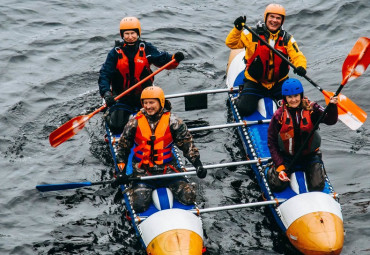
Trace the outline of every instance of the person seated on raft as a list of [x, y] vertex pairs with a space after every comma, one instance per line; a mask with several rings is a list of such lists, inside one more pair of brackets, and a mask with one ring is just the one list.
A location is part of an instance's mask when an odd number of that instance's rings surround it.
[[[139, 20], [135, 17], [124, 17], [120, 23], [120, 35], [123, 41], [115, 41], [115, 47], [111, 49], [107, 56], [105, 63], [102, 65], [98, 82], [100, 95], [103, 97], [108, 107], [112, 107], [116, 102], [114, 98], [128, 89], [152, 73], [150, 66], [153, 65], [161, 67], [173, 59], [177, 60], [166, 69], [172, 69], [177, 67], [180, 62], [184, 59], [184, 55], [181, 51], [172, 55], [165, 51], [160, 51], [150, 43], [141, 39], [141, 25]], [[154, 78], [151, 78], [143, 84], [136, 88], [127, 95], [119, 99], [119, 103], [124, 104], [111, 112], [107, 112], [105, 119], [108, 125], [113, 133], [121, 133], [131, 114], [136, 112], [141, 108], [140, 97], [141, 93], [144, 88], [152, 85]]]
[[[324, 108], [314, 102], [308, 100], [304, 95], [303, 87], [300, 81], [291, 77], [285, 81], [282, 86], [282, 91], [283, 99], [281, 105], [274, 114], [269, 125], [268, 132], [268, 145], [273, 162], [275, 166], [269, 169], [267, 175], [270, 186], [273, 191], [283, 191], [288, 185], [290, 180], [289, 177], [292, 172], [300, 170], [305, 172], [309, 192], [310, 191], [322, 191], [325, 185], [325, 171], [320, 150], [321, 139], [317, 129], [312, 135], [295, 164], [288, 169], [286, 168], [296, 155], [296, 153], [312, 131], [314, 126], [324, 111]], [[338, 119], [337, 97], [331, 97], [328, 111], [322, 119], [320, 123], [324, 123], [328, 125], [334, 125]]]
[[[225, 41], [226, 45], [232, 49], [236, 49], [245, 48], [245, 58], [246, 68], [244, 74], [244, 83], [240, 88], [241, 91], [238, 98], [235, 103], [241, 116], [247, 116], [253, 114], [257, 108], [259, 99], [268, 96], [277, 101], [282, 99], [281, 92], [281, 87], [284, 80], [288, 78], [289, 68], [289, 64], [272, 51], [251, 33], [247, 30], [243, 30], [246, 21], [246, 17], [239, 16], [234, 23], [235, 27], [229, 33]], [[307, 62], [305, 57], [299, 48], [293, 36], [285, 31], [282, 26], [286, 16], [284, 7], [278, 4], [269, 4], [266, 8], [264, 14], [264, 23], [259, 22], [255, 28], [251, 28], [263, 39], [289, 59], [297, 67], [294, 72], [301, 76], [305, 76]]]
[[[116, 185], [129, 183], [125, 170], [131, 149], [135, 145], [132, 163], [133, 167], [133, 177], [171, 173], [185, 171], [179, 168], [176, 157], [172, 154], [172, 149], [175, 144], [182, 151], [184, 155], [193, 165], [199, 178], [205, 178], [207, 173], [200, 160], [200, 156], [198, 148], [194, 145], [193, 138], [186, 125], [182, 120], [171, 113], [171, 106], [169, 101], [165, 99], [164, 91], [159, 87], [155, 86], [151, 86], [144, 89], [141, 95], [142, 108], [136, 115], [131, 117], [124, 129], [118, 143], [117, 154], [117, 162], [119, 170], [115, 184]], [[154, 187], [169, 187], [177, 200], [186, 205], [195, 203], [195, 183], [190, 183], [183, 177], [178, 178], [169, 178], [162, 181], [143, 181], [132, 183], [131, 196], [133, 208], [136, 212], [142, 212], [147, 210], [151, 202], [151, 194]]]

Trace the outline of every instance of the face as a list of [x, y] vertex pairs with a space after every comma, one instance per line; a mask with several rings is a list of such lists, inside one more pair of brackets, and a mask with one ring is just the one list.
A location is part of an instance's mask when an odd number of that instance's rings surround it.
[[144, 99], [143, 102], [143, 106], [146, 112], [151, 116], [157, 113], [161, 108], [160, 104], [158, 99]]
[[281, 26], [283, 21], [283, 19], [282, 15], [271, 13], [267, 15], [266, 24], [267, 28], [272, 32], [276, 32]]
[[286, 96], [287, 104], [288, 102], [289, 107], [293, 108], [297, 108], [300, 105], [301, 101], [301, 94], [296, 94], [294, 95]]
[[124, 41], [129, 44], [133, 44], [134, 43], [138, 40], [138, 36], [137, 32], [136, 32], [132, 30], [127, 30], [129, 31], [124, 31], [123, 36]]

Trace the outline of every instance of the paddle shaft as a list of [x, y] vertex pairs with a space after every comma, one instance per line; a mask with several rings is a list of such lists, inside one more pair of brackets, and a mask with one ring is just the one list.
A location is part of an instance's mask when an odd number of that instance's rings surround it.
[[224, 206], [208, 208], [201, 209], [195, 210], [190, 211], [195, 214], [200, 214], [204, 213], [220, 211], [231, 210], [240, 209], [244, 208], [255, 207], [271, 205], [277, 205], [280, 203], [284, 202], [286, 199], [277, 199], [275, 200], [249, 203], [233, 205]]
[[192, 132], [202, 131], [215, 129], [219, 129], [232, 127], [245, 126], [257, 124], [269, 123], [272, 120], [268, 119], [265, 119], [267, 120], [250, 121], [246, 121], [235, 123], [230, 123], [218, 125], [210, 126], [199, 127], [193, 128], [189, 128], [189, 131]]
[[56, 184], [49, 184], [37, 185], [36, 188], [38, 190], [41, 192], [55, 191], [60, 190], [73, 189], [77, 188], [90, 186], [107, 184], [111, 184], [112, 182], [110, 179], [109, 181], [89, 182], [72, 183]]

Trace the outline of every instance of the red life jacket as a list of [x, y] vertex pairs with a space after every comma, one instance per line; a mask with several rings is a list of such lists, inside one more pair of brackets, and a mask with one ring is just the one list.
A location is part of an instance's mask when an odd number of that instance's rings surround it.
[[173, 139], [170, 130], [169, 120], [170, 118], [170, 112], [167, 112], [162, 115], [153, 134], [147, 119], [140, 111], [135, 118], [138, 120], [138, 125], [136, 130], [135, 141], [136, 146], [134, 150], [134, 156], [137, 161], [140, 162], [139, 167], [140, 168], [142, 164], [149, 165], [149, 167], [153, 167], [155, 165], [161, 165], [165, 164], [169, 162], [173, 159], [172, 149], [173, 143]]
[[[289, 111], [285, 108], [281, 117], [281, 124], [282, 126], [280, 130], [279, 143], [280, 148], [286, 153], [290, 155], [295, 155], [295, 143], [296, 141], [293, 123], [294, 120], [291, 117]], [[311, 119], [311, 111], [301, 109], [301, 113], [300, 128], [299, 126], [300, 132], [301, 143], [302, 145], [307, 136], [313, 129], [314, 126]], [[317, 150], [320, 146], [321, 140], [320, 136], [316, 130], [315, 132], [311, 137], [306, 148], [302, 151], [302, 155], [307, 155]]]
[[[272, 52], [269, 48], [259, 40], [254, 53], [251, 58], [247, 60], [247, 64], [246, 67], [249, 74], [252, 77], [256, 80], [262, 82], [276, 82], [287, 75], [289, 71], [289, 65], [284, 61], [276, 54]], [[275, 44], [274, 48], [284, 55], [288, 59], [288, 54], [286, 49], [283, 45], [287, 45], [288, 40], [281, 35], [285, 33], [280, 32], [277, 40]], [[260, 35], [262, 39], [268, 42], [269, 38], [262, 34]], [[273, 64], [270, 66], [270, 54], [272, 54], [273, 60]], [[269, 72], [272, 68], [273, 74], [269, 80]]]
[[[151, 73], [150, 65], [146, 57], [145, 50], [145, 46], [144, 42], [139, 44], [139, 49], [135, 56], [133, 61], [134, 63], [134, 79], [136, 84], [139, 81], [140, 81], [142, 73], [146, 68], [146, 73]], [[118, 54], [118, 60], [115, 68], [119, 71], [123, 78], [123, 82], [122, 86], [124, 91], [135, 84], [131, 84], [130, 77], [130, 73], [129, 60], [122, 49], [116, 46], [116, 51]], [[132, 93], [136, 94], [140, 94], [142, 92], [142, 88], [140, 85], [138, 88], [134, 89]], [[150, 80], [153, 81], [153, 78]]]

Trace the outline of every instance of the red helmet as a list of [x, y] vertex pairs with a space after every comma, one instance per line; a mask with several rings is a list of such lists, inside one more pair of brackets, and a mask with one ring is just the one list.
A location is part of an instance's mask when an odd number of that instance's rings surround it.
[[135, 17], [126, 17], [122, 19], [120, 23], [120, 34], [123, 39], [123, 32], [128, 30], [132, 30], [137, 32], [139, 37], [140, 35], [141, 37], [141, 28], [140, 21]]
[[266, 22], [267, 17], [269, 13], [271, 13], [278, 14], [282, 16], [282, 25], [285, 19], [286, 13], [285, 9], [282, 5], [278, 4], [269, 4], [266, 8], [264, 14], [264, 22]]

